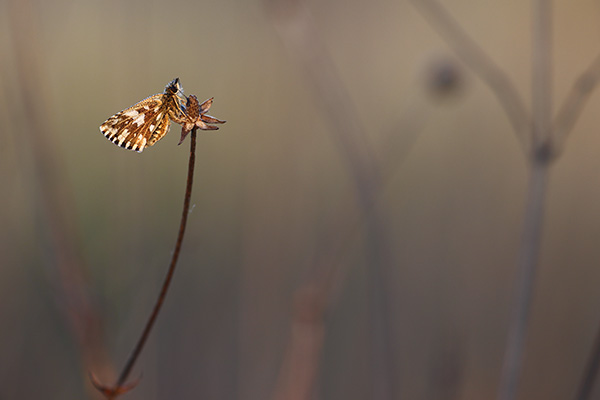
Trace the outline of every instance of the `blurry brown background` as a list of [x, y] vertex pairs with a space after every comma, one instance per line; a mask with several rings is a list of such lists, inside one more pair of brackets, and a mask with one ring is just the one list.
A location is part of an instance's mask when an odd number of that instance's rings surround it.
[[[317, 328], [316, 364], [309, 399], [486, 399], [495, 397], [506, 338], [527, 177], [527, 163], [514, 132], [492, 92], [455, 55], [421, 14], [407, 1], [336, 0], [296, 2], [221, 0], [195, 1], [4, 1], [0, 5], [0, 400], [102, 398], [90, 387], [88, 371], [110, 383], [130, 352], [156, 297], [175, 242], [184, 191], [188, 142], [178, 147], [179, 127], [142, 155], [117, 148], [103, 137], [97, 127], [112, 114], [162, 89], [172, 78], [179, 77], [187, 94], [216, 98], [210, 114], [228, 121], [219, 131], [199, 133], [193, 204], [178, 270], [164, 308], [132, 378], [144, 374], [140, 384], [126, 399], [291, 399], [282, 388], [295, 324]], [[600, 318], [600, 95], [592, 95], [550, 177], [540, 265], [528, 335], [520, 399], [571, 399], [580, 379]], [[529, 2], [448, 0], [443, 4], [513, 81], [529, 107], [531, 74], [531, 8]], [[565, 1], [554, 4], [554, 105], [559, 105], [575, 79], [600, 50], [600, 4], [596, 1]], [[309, 282], [323, 282], [327, 271], [334, 271], [323, 302], [313, 308], [302, 295]], [[346, 130], [359, 158], [367, 162], [359, 168], [348, 152]], [[450, 87], [439, 85], [440, 73], [450, 73]], [[314, 311], [325, 306], [324, 326]], [[294, 304], [308, 315], [293, 317]]]

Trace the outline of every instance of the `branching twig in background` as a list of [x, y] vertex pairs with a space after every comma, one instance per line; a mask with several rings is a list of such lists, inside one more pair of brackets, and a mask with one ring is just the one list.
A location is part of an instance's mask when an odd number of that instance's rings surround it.
[[439, 32], [441, 36], [446, 42], [477, 75], [489, 86], [503, 108], [526, 154], [531, 146], [531, 137], [527, 137], [530, 130], [530, 119], [525, 106], [514, 85], [507, 76], [484, 51], [462, 28], [436, 0], [412, 0], [413, 4], [428, 18], [431, 26]]
[[562, 146], [580, 115], [591, 94], [597, 86], [600, 79], [600, 55], [599, 53], [590, 65], [577, 79], [573, 85], [563, 105], [558, 112], [554, 125], [553, 137], [555, 140], [556, 151], [562, 149]]

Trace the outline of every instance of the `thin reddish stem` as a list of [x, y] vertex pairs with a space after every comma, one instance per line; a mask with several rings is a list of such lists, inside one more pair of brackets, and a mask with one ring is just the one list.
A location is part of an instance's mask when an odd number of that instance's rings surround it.
[[183, 240], [189, 212], [190, 202], [193, 183], [193, 179], [195, 160], [196, 134], [196, 127], [191, 131], [190, 152], [187, 181], [183, 209], [178, 235], [170, 265], [166, 275], [160, 292], [151, 314], [137, 343], [127, 361], [114, 387], [109, 392], [108, 398], [113, 399], [122, 393], [126, 382], [147, 340], [165, 299], [177, 264]]

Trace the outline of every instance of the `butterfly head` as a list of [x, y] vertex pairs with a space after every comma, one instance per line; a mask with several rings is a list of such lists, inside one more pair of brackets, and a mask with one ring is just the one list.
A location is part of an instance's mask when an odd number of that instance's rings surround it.
[[183, 96], [183, 89], [180, 83], [179, 78], [174, 78], [165, 88], [165, 94], [180, 96]]
[[175, 98], [179, 100], [177, 101], [180, 111], [184, 106], [186, 99], [187, 99], [183, 92], [183, 87], [181, 86], [179, 78], [174, 78], [165, 88], [164, 94], [171, 98]]

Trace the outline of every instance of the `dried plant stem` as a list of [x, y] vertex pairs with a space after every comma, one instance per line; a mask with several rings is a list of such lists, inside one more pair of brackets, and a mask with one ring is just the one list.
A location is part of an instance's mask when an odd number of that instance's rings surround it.
[[196, 128], [191, 131], [190, 150], [190, 154], [188, 168], [188, 172], [184, 202], [181, 220], [177, 239], [169, 268], [164, 280], [160, 293], [155, 304], [154, 308], [138, 341], [134, 349], [121, 373], [117, 382], [117, 386], [122, 386], [127, 379], [138, 357], [142, 350], [162, 306], [172, 279], [178, 260], [185, 232], [189, 211], [193, 180], [195, 160], [196, 132]]
[[195, 160], [196, 134], [196, 127], [191, 131], [190, 152], [186, 187], [182, 215], [177, 239], [169, 268], [166, 275], [159, 295], [149, 318], [139, 339], [127, 361], [114, 387], [108, 390], [96, 385], [101, 391], [107, 394], [107, 398], [112, 399], [123, 393], [124, 386], [146, 342], [166, 297], [178, 260], [183, 240], [189, 212], [191, 195], [193, 183], [193, 179]]

